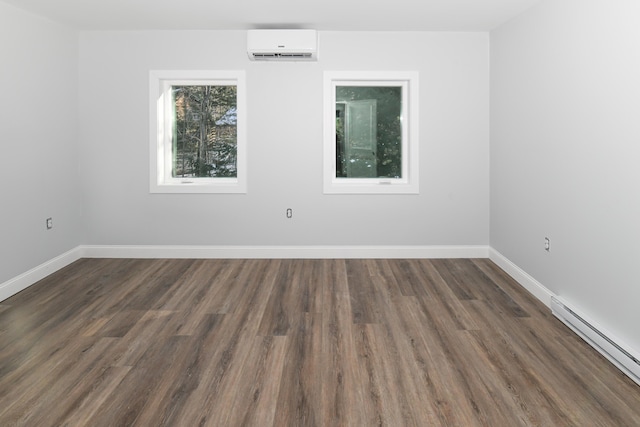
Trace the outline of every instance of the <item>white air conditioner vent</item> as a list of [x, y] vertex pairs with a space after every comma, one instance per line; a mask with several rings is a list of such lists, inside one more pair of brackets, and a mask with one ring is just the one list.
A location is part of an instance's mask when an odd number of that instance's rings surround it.
[[247, 34], [247, 52], [250, 60], [275, 61], [313, 61], [317, 60], [317, 32], [314, 30], [249, 30]]
[[262, 59], [266, 60], [271, 59], [312, 59], [312, 53], [253, 53], [253, 59], [257, 60]]

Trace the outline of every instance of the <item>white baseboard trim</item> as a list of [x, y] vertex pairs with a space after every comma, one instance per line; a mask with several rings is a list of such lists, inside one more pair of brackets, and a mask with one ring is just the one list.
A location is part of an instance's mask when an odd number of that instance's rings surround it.
[[84, 257], [89, 258], [180, 258], [221, 259], [242, 258], [253, 259], [257, 258], [292, 259], [381, 258], [489, 258], [489, 246], [111, 246], [86, 245], [81, 247]]
[[53, 273], [82, 258], [198, 258], [202, 259], [247, 258], [333, 259], [342, 258], [487, 258], [489, 254], [489, 246], [323, 246], [127, 246], [105, 245], [81, 245], [5, 282], [0, 284], [0, 301], [7, 299]]
[[501, 268], [522, 286], [548, 307], [551, 308], [551, 299], [554, 295], [551, 291], [515, 264], [491, 247], [489, 250], [489, 259]]
[[12, 296], [34, 284], [40, 280], [74, 262], [81, 258], [83, 254], [80, 246], [73, 249], [39, 265], [24, 273], [0, 284], [0, 302]]

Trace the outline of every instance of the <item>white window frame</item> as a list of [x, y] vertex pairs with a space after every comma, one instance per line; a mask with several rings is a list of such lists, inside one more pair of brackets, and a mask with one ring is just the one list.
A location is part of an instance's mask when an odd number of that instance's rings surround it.
[[[408, 71], [371, 72], [366, 71], [325, 71], [324, 77], [324, 194], [419, 194], [419, 177], [418, 173], [419, 157], [418, 151], [419, 144], [418, 133], [419, 125], [418, 102], [419, 93], [418, 84], [418, 72]], [[336, 97], [336, 90], [337, 86], [398, 86], [402, 88], [402, 176], [398, 178], [350, 178], [336, 177], [336, 115], [335, 111]]]
[[[150, 193], [247, 193], [247, 166], [246, 122], [247, 118], [245, 96], [245, 71], [184, 70], [151, 70], [149, 76], [150, 92]], [[209, 85], [213, 86], [232, 85], [237, 87], [237, 177], [233, 178], [226, 177], [172, 178], [171, 173], [171, 152], [172, 148], [171, 139], [171, 87], [177, 85]]]

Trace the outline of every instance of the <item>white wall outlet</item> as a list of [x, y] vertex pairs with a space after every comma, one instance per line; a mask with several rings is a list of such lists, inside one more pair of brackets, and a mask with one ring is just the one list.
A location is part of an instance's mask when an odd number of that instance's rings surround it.
[[291, 208], [287, 208], [286, 211], [286, 217], [289, 219], [291, 219], [293, 214], [293, 212]]
[[550, 239], [547, 237], [545, 237], [544, 242], [544, 247], [547, 252], [551, 251], [550, 250]]
[[49, 230], [53, 228], [53, 225], [52, 218], [47, 218], [46, 221], [46, 229]]

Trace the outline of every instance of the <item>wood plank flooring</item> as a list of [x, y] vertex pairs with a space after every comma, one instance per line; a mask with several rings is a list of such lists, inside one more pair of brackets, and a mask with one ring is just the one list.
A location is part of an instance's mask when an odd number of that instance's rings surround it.
[[176, 260], [82, 259], [0, 304], [0, 426], [508, 426], [640, 426], [640, 388], [555, 319], [548, 310], [487, 259], [430, 260]]

